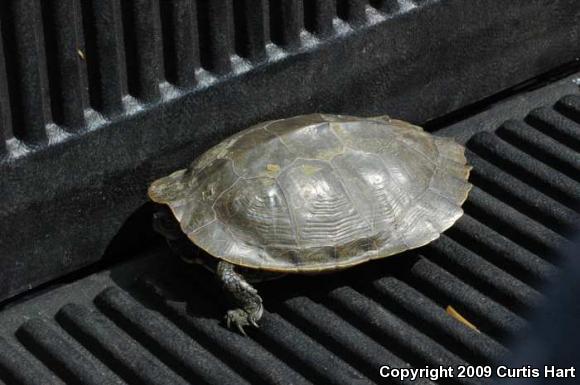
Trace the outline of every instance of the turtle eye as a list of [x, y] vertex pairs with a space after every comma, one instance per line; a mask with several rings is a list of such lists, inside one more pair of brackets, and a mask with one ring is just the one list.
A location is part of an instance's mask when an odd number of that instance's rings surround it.
[[167, 222], [170, 217], [171, 213], [169, 211], [166, 207], [164, 207], [157, 210], [153, 213], [153, 220], [160, 223]]
[[169, 239], [177, 239], [181, 233], [180, 227], [175, 218], [169, 209], [164, 207], [165, 208], [160, 209], [153, 213], [153, 229], [158, 233]]

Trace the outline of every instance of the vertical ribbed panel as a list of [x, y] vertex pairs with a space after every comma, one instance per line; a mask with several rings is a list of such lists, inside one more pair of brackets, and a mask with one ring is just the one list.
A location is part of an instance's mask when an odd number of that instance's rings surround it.
[[14, 0], [1, 2], [1, 11], [3, 34], [13, 121], [13, 132], [14, 136], [30, 144], [37, 144], [45, 142], [47, 138], [45, 126], [50, 120], [50, 104], [48, 92], [48, 83], [46, 75], [46, 66], [40, 4], [39, 0]]
[[163, 46], [165, 61], [165, 76], [168, 81], [180, 87], [193, 87], [196, 83], [195, 71], [200, 67], [198, 26], [197, 19], [196, 2], [193, 0], [175, 0], [171, 1], [160, 1], [163, 36]]
[[302, 1], [298, 0], [270, 0], [270, 37], [272, 42], [276, 44], [287, 48], [299, 45], [300, 41], [300, 36], [303, 26], [303, 16]]
[[207, 1], [199, 0], [197, 4], [198, 17], [202, 66], [208, 70], [219, 74], [223, 74], [231, 71], [231, 56], [234, 52], [233, 27], [233, 17], [231, 0], [217, 0]]
[[372, 6], [381, 11], [387, 13], [392, 13], [397, 12], [400, 8], [399, 1], [397, 0], [371, 0], [370, 2]]
[[5, 59], [3, 40], [0, 35], [0, 159], [7, 151], [6, 140], [12, 138], [12, 124], [10, 107], [9, 98]]
[[162, 78], [163, 71], [162, 62], [161, 31], [159, 0], [122, 0], [125, 46], [129, 83], [129, 92], [134, 96], [148, 102], [158, 100], [160, 96], [159, 84]]
[[353, 25], [358, 25], [363, 24], [366, 20], [366, 8], [368, 4], [368, 0], [337, 0], [337, 15], [342, 19]]
[[236, 52], [241, 56], [254, 61], [259, 61], [265, 58], [266, 34], [265, 27], [267, 14], [266, 0], [234, 0], [234, 6], [235, 40]]
[[48, 66], [53, 118], [54, 122], [70, 129], [78, 129], [84, 125], [84, 110], [88, 103], [85, 80], [86, 79], [83, 46], [81, 13], [79, 0], [47, 0], [42, 2], [46, 45], [47, 61]]
[[113, 115], [123, 111], [122, 97], [126, 94], [127, 86], [125, 58], [123, 47], [123, 33], [121, 23], [120, 0], [83, 0], [83, 19], [85, 31], [86, 49], [86, 57], [89, 75], [89, 86], [91, 97], [91, 105], [96, 109], [108, 115]]
[[331, 34], [334, 30], [333, 25], [333, 21], [336, 15], [336, 0], [310, 0], [303, 3], [304, 6], [305, 28], [310, 32], [323, 37]]

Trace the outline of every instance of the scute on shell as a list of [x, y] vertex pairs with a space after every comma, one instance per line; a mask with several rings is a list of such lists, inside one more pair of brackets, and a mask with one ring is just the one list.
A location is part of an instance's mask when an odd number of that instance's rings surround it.
[[435, 239], [463, 214], [461, 207], [472, 187], [467, 181], [471, 167], [467, 165], [463, 147], [450, 139], [434, 136], [409, 123], [385, 117], [365, 118], [336, 115], [312, 114], [258, 124], [225, 140], [196, 159], [187, 170], [180, 170], [156, 181], [150, 186], [149, 195], [152, 200], [169, 206], [192, 242], [214, 256], [245, 267], [284, 272], [314, 272], [348, 267], [373, 259], [381, 258], [424, 245]]

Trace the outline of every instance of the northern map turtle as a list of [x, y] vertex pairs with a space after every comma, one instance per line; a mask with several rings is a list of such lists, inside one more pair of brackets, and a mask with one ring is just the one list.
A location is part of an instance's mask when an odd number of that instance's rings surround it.
[[243, 326], [256, 325], [263, 312], [262, 300], [247, 278], [286, 273], [321, 273], [346, 268], [422, 246], [434, 240], [463, 214], [462, 207], [471, 187], [467, 180], [471, 167], [467, 165], [463, 146], [448, 138], [434, 136], [411, 124], [384, 116], [371, 118], [322, 114], [311, 114], [257, 124], [230, 137], [199, 156], [189, 167], [153, 182], [148, 191], [150, 199], [166, 208], [157, 212], [155, 227], [181, 255], [191, 241], [209, 255], [200, 262], [211, 266], [236, 304], [236, 308], [227, 312], [227, 325], [235, 324], [243, 333]]

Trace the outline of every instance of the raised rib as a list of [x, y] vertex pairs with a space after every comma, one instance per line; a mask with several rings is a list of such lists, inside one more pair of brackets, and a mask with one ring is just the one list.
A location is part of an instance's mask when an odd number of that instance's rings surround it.
[[321, 37], [325, 37], [331, 35], [334, 30], [333, 22], [336, 15], [336, 0], [312, 0], [304, 2], [305, 28], [309, 31]]
[[443, 307], [451, 305], [482, 331], [497, 339], [515, 335], [527, 326], [526, 322], [520, 317], [487, 297], [458, 278], [422, 256], [413, 266], [410, 272], [412, 278], [411, 282], [407, 282], [410, 286], [414, 287], [432, 299], [437, 298], [437, 302]]
[[270, 0], [270, 37], [272, 42], [278, 45], [288, 48], [300, 45], [300, 35], [303, 28], [303, 20], [302, 5], [300, 0]]
[[278, 356], [286, 357], [288, 363], [315, 383], [337, 385], [344, 383], [344, 379], [348, 377], [350, 384], [371, 384], [370, 380], [366, 378], [347, 362], [341, 360], [323, 346], [306, 335], [278, 315], [266, 312], [260, 328], [260, 335], [256, 338], [268, 349], [276, 352]]
[[[566, 116], [570, 119], [580, 124], [580, 95], [567, 95], [562, 98], [556, 103], [555, 107], [557, 111]], [[580, 136], [580, 129], [576, 129], [576, 136]]]
[[413, 325], [420, 328], [431, 337], [452, 351], [474, 364], [483, 364], [491, 362], [498, 362], [508, 354], [508, 350], [502, 345], [483, 333], [479, 333], [459, 323], [448, 315], [443, 307], [439, 306], [433, 301], [402, 281], [394, 277], [382, 277], [372, 282], [372, 287], [380, 296], [377, 300], [384, 306], [390, 309], [398, 307], [398, 313]]
[[193, 87], [196, 83], [195, 71], [200, 67], [199, 48], [196, 2], [191, 0], [176, 0], [172, 1], [160, 1], [162, 26], [164, 40], [163, 41], [165, 77], [169, 82], [181, 87], [186, 88]]
[[79, 0], [50, 0], [43, 2], [48, 64], [49, 69], [53, 116], [55, 123], [62, 125], [69, 131], [77, 130], [85, 125], [84, 111], [88, 104], [88, 96], [86, 84], [86, 55], [82, 33], [81, 7]]
[[492, 163], [503, 169], [517, 178], [568, 206], [575, 207], [580, 206], [580, 197], [576, 192], [580, 184], [544, 163], [536, 159], [494, 135], [488, 132], [482, 132], [475, 135], [468, 143], [468, 148]]
[[[171, 298], [171, 292], [165, 287], [165, 283], [144, 281], [144, 289], [153, 296], [164, 314], [171, 320], [191, 335], [195, 335], [197, 340], [207, 349], [223, 361], [242, 369], [241, 374], [253, 384], [312, 384], [299, 374], [292, 370], [278, 358], [251, 339], [225, 329], [220, 322], [221, 315], [217, 310], [215, 301], [209, 302], [208, 297], [200, 296], [192, 296], [189, 303], [180, 303], [164, 299]], [[194, 308], [200, 314], [212, 314], [209, 318], [196, 316], [192, 316], [187, 308]]]
[[0, 378], [8, 384], [15, 385], [62, 385], [63, 383], [53, 376], [46, 367], [37, 364], [24, 355], [11, 343], [0, 336]]
[[[349, 318], [364, 332], [390, 346], [396, 347], [406, 360], [413, 359], [408, 362], [412, 365], [426, 362], [430, 366], [447, 365], [454, 366], [468, 364], [463, 359], [452, 353], [425, 335], [370, 299], [350, 287], [346, 286], [330, 291], [329, 298], [331, 307]], [[453, 383], [470, 384], [475, 384], [475, 381], [468, 379], [458, 379]], [[400, 332], [405, 329], [405, 333]]]
[[502, 169], [487, 161], [470, 151], [467, 154], [469, 160], [469, 164], [474, 167], [470, 176], [470, 181], [490, 194], [505, 202], [539, 222], [547, 225], [551, 228], [560, 233], [566, 233], [573, 227], [580, 217], [575, 211], [537, 190], [532, 189], [521, 180], [514, 178]]
[[126, 67], [121, 20], [120, 0], [89, 0], [81, 3], [83, 7], [83, 16], [86, 46], [85, 54], [89, 76], [89, 85], [91, 106], [109, 116], [113, 116], [123, 111], [123, 98], [127, 91]]
[[353, 25], [358, 25], [366, 23], [366, 8], [368, 4], [368, 0], [341, 0], [337, 2], [337, 15], [342, 19]]
[[168, 385], [186, 385], [187, 383], [184, 379], [178, 376], [136, 342], [123, 333], [109, 320], [86, 307], [72, 303], [64, 306], [57, 315], [57, 322], [88, 350], [126, 381], [133, 384], [137, 378], [140, 384]]
[[520, 148], [533, 156], [580, 183], [580, 157], [578, 153], [548, 136], [520, 121], [510, 120], [505, 123], [497, 131], [498, 136], [515, 146]]
[[124, 19], [126, 25], [125, 34], [126, 55], [128, 64], [129, 74], [135, 73], [135, 81], [133, 95], [148, 102], [157, 101], [160, 96], [159, 84], [163, 76], [163, 69], [161, 39], [161, 29], [159, 0], [124, 0], [123, 4], [126, 5]]
[[36, 318], [27, 322], [19, 328], [17, 335], [24, 345], [32, 352], [48, 367], [52, 369], [64, 382], [91, 385], [111, 385], [124, 383], [112, 372], [105, 367], [102, 363], [86, 353], [64, 336], [64, 332], [46, 319]]
[[399, 0], [371, 0], [371, 5], [375, 8], [381, 11], [389, 14], [397, 12], [400, 8]]
[[514, 276], [507, 273], [451, 239], [443, 234], [438, 240], [430, 244], [424, 253], [425, 257], [433, 261], [450, 272], [467, 280], [477, 289], [490, 298], [512, 310], [528, 311], [539, 304], [543, 297], [534, 289], [522, 282]]
[[157, 352], [157, 356], [163, 359], [164, 363], [185, 379], [193, 383], [216, 384], [249, 384], [247, 382], [205, 349], [195, 340], [190, 337], [164, 317], [146, 308], [121, 290], [117, 288], [109, 288], [99, 295], [95, 301], [98, 308], [117, 323], [129, 334], [139, 341], [151, 351]]
[[0, 13], [3, 25], [5, 57], [7, 66], [9, 90], [13, 122], [13, 135], [27, 143], [34, 144], [45, 143], [47, 139], [46, 124], [51, 121], [49, 91], [46, 70], [46, 61], [42, 26], [40, 0], [19, 0], [2, 3]]
[[238, 0], [234, 2], [234, 16], [235, 32], [236, 52], [241, 56], [255, 62], [261, 61], [266, 55], [266, 24], [268, 19], [267, 10], [267, 0]]
[[[383, 365], [388, 365], [392, 367], [405, 367], [409, 365], [390, 350], [391, 346], [384, 347], [381, 343], [365, 334], [338, 315], [324, 306], [306, 297], [299, 296], [289, 299], [280, 304], [280, 312], [284, 317], [307, 333], [311, 334], [324, 345], [365, 374], [373, 379], [377, 374], [377, 368]], [[434, 384], [430, 381], [422, 378], [416, 380], [415, 384]]]
[[526, 216], [513, 208], [482, 190], [475, 186], [471, 192], [469, 198], [464, 207], [467, 213], [475, 217], [479, 220], [485, 223], [493, 223], [493, 228], [508, 238], [513, 240], [529, 250], [549, 260], [557, 260], [556, 250], [569, 243], [565, 238]]
[[525, 121], [532, 126], [547, 135], [552, 137], [575, 151], [580, 151], [580, 119], [578, 119], [577, 106], [577, 97], [572, 96], [561, 99], [555, 106], [556, 110], [545, 107], [534, 110], [526, 117]]
[[552, 264], [507, 238], [466, 213], [453, 227], [445, 233], [457, 242], [475, 251], [487, 260], [511, 274], [516, 276], [533, 287], [539, 287], [555, 277], [557, 273], [557, 268]]
[[201, 62], [203, 67], [208, 70], [217, 74], [225, 74], [231, 70], [231, 57], [234, 52], [232, 3], [228, 0], [197, 1], [198, 24], [199, 26], [201, 57]]
[[[12, 121], [9, 98], [8, 83], [4, 50], [4, 45], [2, 37], [0, 35], [0, 160], [7, 152], [7, 148], [6, 141], [13, 137], [12, 128]], [[0, 31], [2, 30], [1, 25], [2, 21], [0, 18]]]

